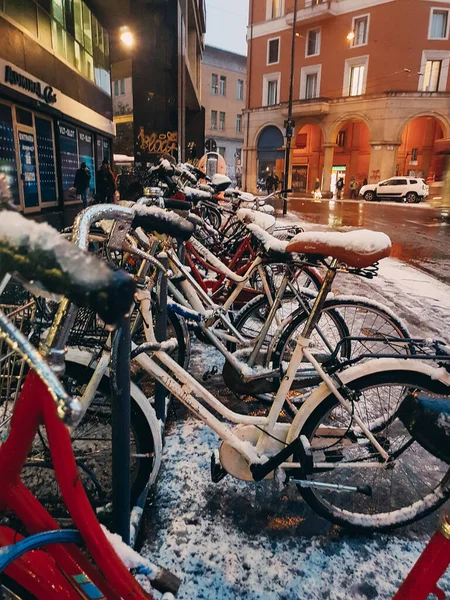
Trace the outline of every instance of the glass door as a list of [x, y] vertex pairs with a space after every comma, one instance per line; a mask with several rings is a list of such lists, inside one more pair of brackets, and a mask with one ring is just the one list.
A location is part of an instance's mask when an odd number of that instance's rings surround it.
[[24, 212], [39, 209], [39, 189], [37, 177], [35, 138], [34, 134], [29, 131], [18, 129], [19, 150], [20, 162], [20, 184], [22, 189], [24, 204]]

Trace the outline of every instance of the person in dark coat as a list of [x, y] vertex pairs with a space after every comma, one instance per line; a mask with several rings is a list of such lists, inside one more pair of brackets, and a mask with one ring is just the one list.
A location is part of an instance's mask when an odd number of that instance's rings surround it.
[[113, 203], [114, 195], [116, 188], [116, 183], [114, 175], [111, 169], [110, 169], [108, 161], [104, 160], [103, 159], [101, 167], [97, 172], [96, 177], [96, 203]]
[[344, 181], [343, 177], [340, 177], [337, 182], [336, 184], [337, 194], [337, 198], [339, 199], [343, 199]]
[[76, 190], [76, 194], [81, 196], [83, 208], [87, 208], [87, 201], [88, 193], [90, 185], [91, 173], [85, 162], [82, 162], [79, 169], [76, 172], [74, 182], [74, 186]]

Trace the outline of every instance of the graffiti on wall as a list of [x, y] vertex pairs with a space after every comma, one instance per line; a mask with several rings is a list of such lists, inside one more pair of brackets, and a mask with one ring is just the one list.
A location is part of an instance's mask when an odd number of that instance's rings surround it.
[[374, 183], [374, 182], [378, 182], [380, 179], [380, 171], [379, 169], [377, 170], [372, 170], [370, 177], [370, 181]]
[[170, 154], [177, 151], [177, 132], [170, 132], [158, 134], [154, 132], [149, 135], [145, 134], [144, 127], [141, 126], [138, 136], [139, 144], [141, 149], [149, 154]]

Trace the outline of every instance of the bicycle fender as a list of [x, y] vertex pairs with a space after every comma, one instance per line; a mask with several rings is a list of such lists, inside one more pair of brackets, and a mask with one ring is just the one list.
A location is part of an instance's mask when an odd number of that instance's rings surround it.
[[[5, 569], [5, 573], [12, 579], [32, 594], [39, 600], [66, 600], [79, 599], [82, 597], [70, 583], [56, 565], [52, 557], [43, 550], [33, 550], [19, 557]], [[5, 526], [0, 526], [0, 547], [10, 546], [25, 538], [13, 530]]]
[[[418, 360], [411, 359], [383, 358], [381, 359], [374, 359], [360, 365], [357, 365], [342, 372], [338, 373], [340, 379], [345, 385], [363, 376], [379, 373], [386, 371], [408, 371], [417, 372], [427, 375], [449, 387], [450, 394], [450, 375], [443, 367], [437, 368]], [[288, 432], [286, 443], [288, 444], [298, 437], [301, 433], [303, 427], [307, 420], [321, 402], [330, 395], [330, 391], [326, 384], [322, 383], [311, 395], [304, 403], [296, 415]]]

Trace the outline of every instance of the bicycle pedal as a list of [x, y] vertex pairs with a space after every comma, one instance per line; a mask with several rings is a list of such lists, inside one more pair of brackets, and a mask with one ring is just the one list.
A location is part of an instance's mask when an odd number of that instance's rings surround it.
[[219, 482], [228, 474], [221, 465], [217, 450], [211, 453], [211, 480], [215, 483]]

